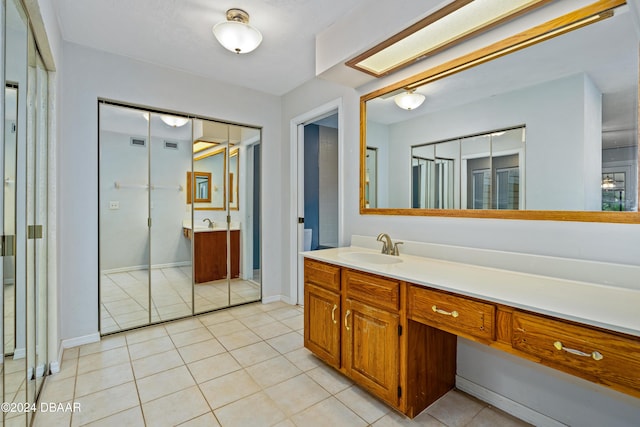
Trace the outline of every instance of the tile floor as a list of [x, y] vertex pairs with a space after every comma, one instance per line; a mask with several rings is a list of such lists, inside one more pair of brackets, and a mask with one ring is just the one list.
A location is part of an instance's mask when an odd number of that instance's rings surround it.
[[526, 424], [459, 391], [451, 391], [413, 420], [403, 417], [362, 390], [343, 376], [321, 362], [303, 348], [303, 308], [277, 302], [269, 304], [256, 303], [196, 317], [109, 336], [100, 342], [65, 350], [60, 373], [47, 378], [40, 402], [79, 403], [81, 412], [36, 413], [35, 426], [233, 426], [377, 426], [522, 426]]
[[[259, 283], [240, 279], [232, 279], [229, 284], [224, 280], [192, 285], [191, 275], [191, 266], [157, 268], [151, 269], [151, 304], [149, 301], [149, 270], [134, 270], [103, 274], [101, 278], [101, 333], [105, 334], [149, 324], [149, 303], [151, 306], [151, 323], [188, 316], [192, 314], [192, 304], [195, 303], [195, 313], [204, 312], [228, 306], [230, 300], [232, 305], [259, 300], [261, 296]], [[192, 301], [192, 286], [195, 293]]]

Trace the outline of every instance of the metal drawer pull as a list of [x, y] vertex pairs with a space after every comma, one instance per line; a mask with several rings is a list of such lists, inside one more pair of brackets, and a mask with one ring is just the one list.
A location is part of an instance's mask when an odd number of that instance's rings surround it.
[[349, 325], [348, 324], [348, 317], [351, 313], [350, 309], [349, 311], [348, 309], [345, 315], [345, 319], [344, 321], [346, 330], [349, 331], [350, 329]]
[[432, 308], [433, 312], [434, 312], [445, 315], [451, 316], [455, 318], [456, 318], [460, 315], [459, 314], [457, 311], [448, 312], [441, 309], [438, 309], [436, 305], [433, 305]]
[[563, 350], [571, 354], [578, 355], [576, 356], [590, 357], [597, 361], [602, 360], [604, 356], [596, 350], [591, 353], [586, 353], [578, 350], [565, 347], [563, 345], [560, 341], [555, 341], [554, 346], [558, 351]]
[[337, 322], [335, 318], [335, 312], [337, 308], [337, 306], [335, 303], [331, 313], [331, 318], [334, 324], [338, 323]]

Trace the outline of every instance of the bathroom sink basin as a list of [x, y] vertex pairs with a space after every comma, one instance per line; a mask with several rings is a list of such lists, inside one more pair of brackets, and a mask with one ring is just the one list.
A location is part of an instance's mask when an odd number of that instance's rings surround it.
[[386, 255], [381, 253], [359, 252], [349, 252], [338, 255], [343, 259], [354, 262], [361, 262], [373, 264], [395, 264], [403, 262], [403, 260], [397, 256]]

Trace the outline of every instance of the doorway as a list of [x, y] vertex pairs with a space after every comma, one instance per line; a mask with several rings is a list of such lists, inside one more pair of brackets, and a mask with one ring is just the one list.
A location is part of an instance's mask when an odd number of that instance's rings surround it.
[[337, 247], [342, 243], [342, 162], [341, 100], [336, 100], [298, 117], [294, 118], [291, 122], [292, 154], [291, 158], [293, 206], [292, 210], [291, 255], [291, 303], [302, 305], [304, 300], [303, 267], [303, 258], [299, 252]]

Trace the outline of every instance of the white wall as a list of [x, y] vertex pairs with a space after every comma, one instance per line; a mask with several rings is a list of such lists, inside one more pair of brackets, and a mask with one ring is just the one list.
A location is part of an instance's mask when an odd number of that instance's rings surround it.
[[240, 87], [222, 84], [208, 79], [97, 51], [71, 44], [65, 44], [64, 48], [61, 131], [59, 181], [59, 244], [60, 316], [61, 338], [68, 339], [98, 333], [98, 203], [96, 191], [98, 187], [97, 101], [99, 97], [158, 108], [196, 114], [212, 118], [263, 127], [263, 170], [264, 200], [269, 202], [263, 204], [263, 296], [268, 297], [280, 295], [283, 282], [281, 274], [282, 269], [281, 209], [281, 192], [272, 190], [282, 188], [281, 159], [280, 98]]
[[[359, 194], [359, 94], [352, 89], [316, 79], [283, 96], [283, 129], [287, 129], [292, 118], [305, 113], [335, 98], [342, 97], [344, 117], [344, 144], [340, 152], [344, 165], [344, 212], [344, 235], [341, 240], [347, 241], [352, 234], [375, 235], [381, 232], [389, 233], [394, 240], [410, 240], [525, 253], [638, 265], [640, 261], [640, 225], [542, 221], [520, 221], [510, 220], [360, 215], [358, 206]], [[640, 405], [639, 400], [517, 358], [504, 362], [505, 357], [498, 351], [459, 340], [458, 353], [458, 375], [548, 416], [573, 425], [594, 425], [593, 420], [614, 420], [609, 425], [631, 425], [631, 420], [640, 419]], [[552, 399], [540, 398], [540, 394], [553, 390], [563, 390]], [[288, 170], [289, 150], [284, 148], [282, 154], [283, 163]], [[580, 413], [568, 413], [567, 408], [580, 408]], [[282, 225], [288, 234], [291, 228], [286, 223]]]

